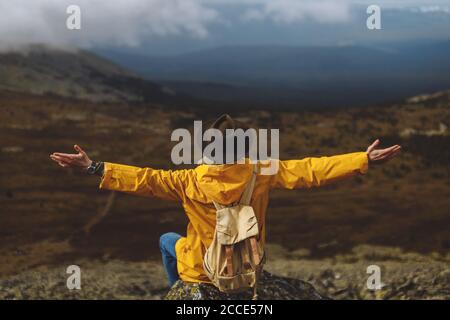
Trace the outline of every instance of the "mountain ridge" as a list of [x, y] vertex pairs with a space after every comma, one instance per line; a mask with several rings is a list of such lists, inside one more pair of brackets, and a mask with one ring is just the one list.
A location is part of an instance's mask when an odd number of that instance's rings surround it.
[[[373, 104], [392, 103], [421, 93], [444, 90], [450, 86], [450, 41], [428, 43], [405, 43], [380, 46], [349, 45], [332, 47], [270, 46], [224, 46], [168, 56], [147, 56], [109, 51], [100, 51], [102, 55], [141, 74], [142, 76], [167, 85], [180, 92], [188, 92], [198, 98], [245, 104], [252, 103], [268, 108], [277, 108], [280, 103], [291, 109], [306, 107], [363, 106]], [[211, 84], [215, 84], [213, 96], [209, 91]]]
[[14, 51], [0, 54], [0, 72], [2, 76], [0, 80], [0, 89], [16, 92], [23, 92], [41, 95], [46, 94], [53, 94], [66, 97], [89, 100], [95, 102], [119, 102], [168, 103], [179, 102], [178, 93], [163, 85], [144, 79], [137, 74], [94, 53], [84, 50], [65, 50], [38, 45], [31, 47], [25, 51]]

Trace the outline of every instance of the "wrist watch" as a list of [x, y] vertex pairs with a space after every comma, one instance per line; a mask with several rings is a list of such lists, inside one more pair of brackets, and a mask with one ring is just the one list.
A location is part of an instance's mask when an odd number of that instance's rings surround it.
[[86, 171], [87, 173], [91, 175], [95, 174], [96, 166], [97, 168], [97, 163], [95, 161], [91, 161], [91, 163], [88, 167]]
[[89, 175], [93, 175], [95, 174], [99, 175], [103, 175], [104, 162], [100, 162], [92, 161], [90, 165], [87, 169], [86, 171]]

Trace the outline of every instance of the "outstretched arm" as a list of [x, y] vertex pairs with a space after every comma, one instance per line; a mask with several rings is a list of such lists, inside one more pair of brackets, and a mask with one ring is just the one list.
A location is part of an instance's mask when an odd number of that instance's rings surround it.
[[280, 161], [278, 173], [274, 177], [271, 184], [273, 188], [285, 188], [289, 189], [300, 188], [307, 188], [320, 186], [349, 177], [360, 174], [364, 174], [367, 170], [369, 165], [381, 164], [392, 158], [400, 152], [401, 147], [397, 145], [384, 149], [376, 149], [380, 142], [378, 138], [373, 144], [368, 147], [366, 152], [358, 152], [328, 157], [312, 158], [307, 158], [299, 160], [294, 160]]
[[[142, 196], [153, 197], [157, 197], [169, 200], [181, 200], [184, 196], [184, 191], [189, 180], [188, 177], [191, 173], [191, 170], [179, 170], [175, 171], [167, 170], [160, 170], [149, 168], [142, 168], [131, 166], [105, 162], [101, 174], [100, 188], [130, 193]], [[62, 167], [67, 168], [77, 168], [84, 171], [92, 164], [92, 160], [88, 156], [77, 144], [74, 147], [78, 154], [54, 153], [49, 157], [56, 162]]]

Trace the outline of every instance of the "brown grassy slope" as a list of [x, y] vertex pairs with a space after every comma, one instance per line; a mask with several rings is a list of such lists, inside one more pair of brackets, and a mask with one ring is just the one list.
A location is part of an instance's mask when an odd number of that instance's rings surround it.
[[[54, 151], [70, 151], [74, 142], [83, 146], [93, 158], [142, 166], [170, 168], [170, 130], [181, 125], [191, 125], [193, 119], [202, 119], [204, 113], [172, 112], [150, 106], [137, 108], [121, 105], [105, 105], [60, 98], [1, 92], [0, 97], [0, 236], [0, 274], [11, 274], [37, 266], [69, 262], [76, 258], [117, 258], [127, 260], [141, 260], [157, 255], [159, 234], [169, 231], [184, 233], [186, 221], [179, 204], [125, 195], [118, 196], [109, 215], [91, 230], [89, 235], [82, 234], [82, 229], [105, 205], [109, 192], [97, 190], [98, 179], [70, 171], [62, 171], [49, 161], [48, 155]], [[272, 113], [262, 112], [235, 114], [239, 117], [253, 119], [258, 126], [281, 128], [282, 158], [326, 155], [363, 150], [376, 136], [385, 143], [399, 143], [403, 145], [402, 155], [384, 167], [372, 168], [367, 175], [320, 189], [273, 192], [268, 217], [268, 241], [280, 244], [289, 249], [307, 249], [311, 258], [329, 257], [347, 252], [356, 245], [367, 244], [399, 247], [404, 250], [425, 253], [437, 252], [446, 253], [450, 245], [450, 235], [448, 231], [450, 201], [449, 138], [448, 129], [442, 130], [443, 126], [450, 126], [450, 108], [448, 95], [392, 106], [322, 112]]]
[[40, 45], [36, 45], [20, 52], [14, 52], [0, 53], [0, 90], [8, 90], [18, 92], [26, 92], [36, 94], [52, 94], [65, 97], [72, 97], [99, 102], [105, 101], [114, 102], [122, 102], [131, 101], [135, 103], [151, 101], [172, 104], [182, 105], [183, 100], [191, 100], [185, 95], [180, 95], [168, 88], [144, 79], [133, 73], [91, 52], [75, 49], [71, 50], [63, 50]]

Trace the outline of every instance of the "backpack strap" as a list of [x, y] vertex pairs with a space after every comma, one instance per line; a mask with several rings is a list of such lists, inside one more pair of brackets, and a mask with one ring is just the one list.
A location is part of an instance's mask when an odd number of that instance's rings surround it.
[[226, 245], [225, 248], [226, 266], [226, 271], [228, 276], [230, 277], [234, 275], [233, 266], [233, 246], [231, 245]]
[[226, 206], [220, 204], [213, 200], [213, 203], [216, 209], [216, 211], [220, 210], [226, 207]]
[[252, 177], [250, 181], [247, 185], [243, 193], [239, 202], [239, 204], [244, 205], [250, 205], [251, 199], [253, 192], [256, 180], [257, 173], [258, 169], [256, 164], [254, 164], [253, 167]]
[[[252, 177], [250, 181], [248, 182], [239, 202], [239, 204], [245, 205], [249, 205], [250, 203], [254, 188], [258, 171], [258, 168], [256, 164], [254, 164], [253, 167]], [[213, 203], [217, 211], [227, 207], [221, 204], [220, 204], [213, 200]]]
[[253, 236], [249, 238], [251, 250], [253, 260], [254, 264], [258, 265], [260, 263], [261, 259], [260, 255], [259, 254], [257, 240], [255, 236]]

